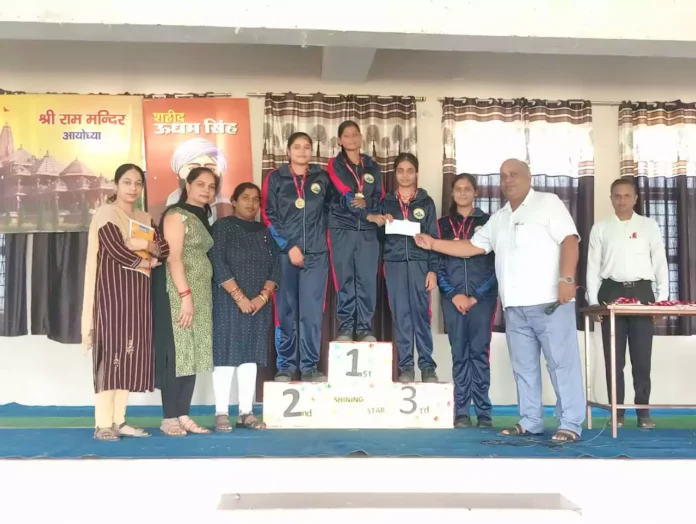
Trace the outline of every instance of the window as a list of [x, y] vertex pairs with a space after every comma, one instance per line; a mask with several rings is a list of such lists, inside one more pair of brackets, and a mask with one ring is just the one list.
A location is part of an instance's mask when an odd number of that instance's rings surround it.
[[[655, 220], [661, 229], [667, 257], [669, 276], [669, 299], [674, 300], [694, 300], [696, 296], [696, 282], [690, 275], [688, 262], [696, 257], [696, 247], [689, 241], [686, 224], [696, 224], [696, 104], [678, 102], [628, 102], [621, 105], [619, 113], [621, 156], [621, 176], [634, 178], [638, 191], [638, 212]], [[695, 333], [691, 321], [683, 317], [669, 317], [656, 322], [656, 335], [691, 335]]]

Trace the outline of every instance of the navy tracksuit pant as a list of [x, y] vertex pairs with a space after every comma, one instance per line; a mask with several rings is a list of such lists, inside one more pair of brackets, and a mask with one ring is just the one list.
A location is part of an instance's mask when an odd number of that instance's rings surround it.
[[304, 268], [293, 266], [287, 254], [280, 254], [281, 280], [276, 297], [276, 346], [278, 371], [294, 373], [298, 367], [298, 348], [299, 350], [299, 367], [301, 374], [316, 370], [320, 359], [321, 333], [328, 272], [328, 253], [304, 254]]
[[407, 262], [385, 262], [385, 277], [395, 333], [395, 341], [398, 352], [398, 364], [400, 372], [414, 369], [414, 338], [418, 356], [418, 369], [436, 369], [436, 364], [433, 358], [433, 340], [431, 326], [431, 293], [425, 290], [428, 261], [409, 261]]
[[459, 312], [451, 301], [447, 299], [442, 300], [443, 313], [452, 353], [455, 406], [455, 416], [470, 415], [470, 405], [473, 400], [477, 417], [490, 419], [492, 408], [489, 395], [490, 379], [489, 351], [491, 339], [491, 324], [497, 305], [496, 298], [487, 298], [476, 304], [464, 315]]
[[372, 322], [376, 307], [377, 293], [377, 279], [380, 245], [376, 229], [358, 231], [338, 228], [331, 228], [329, 232], [331, 245], [331, 259], [335, 286], [337, 291], [337, 306], [338, 332], [358, 333], [372, 331]]

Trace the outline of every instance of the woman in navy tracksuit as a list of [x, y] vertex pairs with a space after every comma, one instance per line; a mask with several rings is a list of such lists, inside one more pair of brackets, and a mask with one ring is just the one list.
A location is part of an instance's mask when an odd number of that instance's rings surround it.
[[317, 165], [309, 163], [312, 157], [312, 140], [306, 133], [294, 133], [288, 140], [289, 163], [270, 173], [264, 181], [262, 195], [262, 215], [264, 221], [280, 249], [281, 282], [276, 295], [276, 333], [277, 371], [275, 380], [285, 382], [292, 380], [298, 368], [303, 381], [316, 382], [326, 381], [326, 375], [317, 370], [320, 357], [321, 331], [328, 270], [328, 251], [326, 231], [328, 201], [330, 197], [331, 185], [327, 172]]
[[[491, 401], [489, 397], [490, 379], [489, 353], [492, 323], [497, 305], [497, 282], [495, 274], [494, 253], [467, 258], [442, 256], [438, 278], [445, 324], [450, 342], [453, 362], [453, 379], [455, 387], [455, 427], [471, 427], [470, 406], [473, 399], [478, 427], [492, 427]], [[478, 188], [474, 175], [460, 174], [455, 179], [453, 186], [453, 200], [448, 214], [438, 220], [439, 237], [446, 240], [469, 239], [488, 221], [489, 215], [472, 205]]]
[[[416, 247], [414, 237], [388, 234], [384, 246], [385, 275], [391, 312], [395, 330], [400, 382], [411, 382], [415, 381], [414, 366], [414, 337], [418, 356], [418, 364], [423, 382], [437, 382], [436, 364], [433, 358], [433, 338], [431, 328], [431, 291], [437, 287], [437, 271], [439, 267], [439, 254]], [[437, 237], [437, 217], [434, 203], [425, 190], [417, 187], [418, 159], [410, 153], [402, 153], [394, 160], [397, 190], [386, 195], [381, 210], [385, 220], [406, 220], [420, 223], [420, 232]]]
[[380, 167], [367, 155], [361, 154], [362, 137], [359, 126], [354, 121], [345, 121], [338, 128], [338, 139], [343, 151], [329, 162], [328, 171], [335, 190], [331, 202], [329, 221], [331, 256], [334, 282], [337, 294], [338, 341], [377, 341], [372, 332], [372, 321], [376, 307], [377, 291], [377, 277], [380, 246], [375, 215], [385, 195]]

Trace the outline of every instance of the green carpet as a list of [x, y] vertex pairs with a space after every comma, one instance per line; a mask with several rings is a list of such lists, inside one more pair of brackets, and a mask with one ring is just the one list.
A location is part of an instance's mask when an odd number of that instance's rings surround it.
[[[0, 417], [0, 428], [40, 429], [75, 428], [89, 428], [94, 427], [94, 417]], [[696, 429], [696, 417], [689, 415], [679, 416], [659, 416], [653, 418], [660, 429]], [[128, 417], [129, 424], [139, 427], [150, 428], [158, 428], [162, 422], [160, 417]], [[518, 417], [512, 416], [499, 416], [494, 418], [494, 427], [503, 428], [512, 426], [518, 422]], [[198, 423], [210, 427], [214, 426], [214, 416], [192, 416]], [[593, 428], [598, 429], [609, 423], [608, 417], [593, 416]], [[624, 429], [636, 428], [635, 417], [626, 416]], [[553, 417], [546, 417], [545, 426], [550, 429], [556, 428], [557, 422]]]

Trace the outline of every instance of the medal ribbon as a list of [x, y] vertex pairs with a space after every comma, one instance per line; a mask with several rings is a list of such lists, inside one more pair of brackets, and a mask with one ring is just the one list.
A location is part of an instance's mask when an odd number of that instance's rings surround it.
[[454, 234], [454, 239], [467, 239], [473, 225], [474, 220], [472, 216], [468, 227], [464, 233], [463, 237], [461, 236], [463, 231], [468, 217], [465, 218], [463, 218], [462, 222], [459, 228], [456, 228], [454, 223], [451, 218], [449, 219], [452, 230]]
[[293, 181], [295, 185], [297, 193], [299, 198], [304, 199], [305, 192], [304, 188], [307, 176], [307, 175], [301, 177], [295, 174], [295, 172], [291, 169], [290, 169], [293, 177]]
[[[358, 190], [358, 193], [363, 193], [364, 182], [363, 178], [358, 176], [351, 166], [350, 160], [346, 156], [346, 160], [345, 164], [347, 168], [352, 175], [356, 182]], [[363, 161], [361, 156], [360, 164], [362, 173], [364, 173], [364, 166]]]
[[399, 193], [397, 189], [396, 195], [402, 212], [403, 220], [409, 220], [409, 207], [411, 203], [415, 198], [419, 190], [415, 190], [406, 203], [403, 202]]

